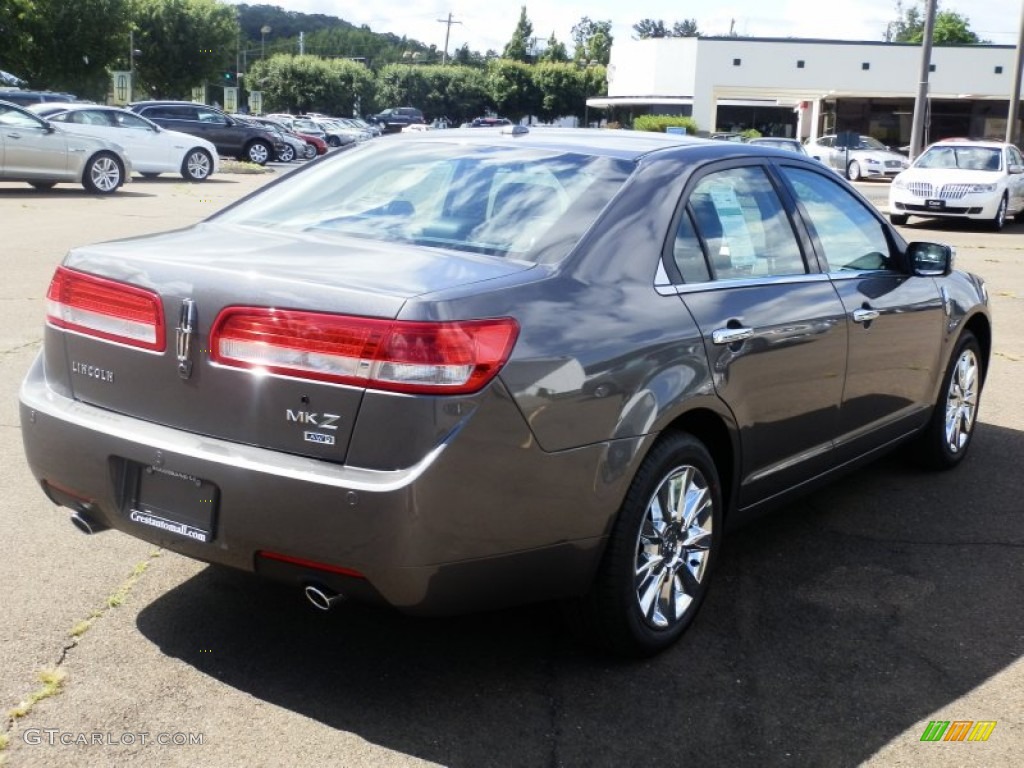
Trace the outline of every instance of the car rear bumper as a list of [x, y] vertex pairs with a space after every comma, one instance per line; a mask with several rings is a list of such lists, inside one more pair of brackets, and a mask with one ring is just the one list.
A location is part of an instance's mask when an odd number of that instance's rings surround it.
[[[128, 417], [65, 397], [48, 387], [41, 358], [36, 361], [21, 389], [21, 422], [28, 465], [52, 501], [67, 507], [85, 506], [98, 523], [197, 559], [262, 573], [300, 585], [317, 582], [366, 600], [377, 596], [408, 613], [443, 614], [581, 594], [587, 590], [613, 516], [623, 496], [642, 440], [619, 441], [556, 453], [541, 452], [503, 387], [459, 430], [412, 467], [391, 471], [367, 470], [211, 438]], [[139, 520], [127, 474], [143, 469], [214, 488], [210, 542], [203, 543]]]

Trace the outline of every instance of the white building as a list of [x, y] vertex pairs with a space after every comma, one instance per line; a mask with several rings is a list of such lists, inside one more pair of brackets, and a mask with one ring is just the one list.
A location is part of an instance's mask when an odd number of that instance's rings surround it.
[[[813, 137], [845, 129], [869, 134], [889, 144], [906, 144], [910, 138], [912, 115], [921, 66], [921, 46], [908, 44], [804, 39], [774, 39], [731, 37], [706, 37], [615, 41], [608, 70], [608, 97], [588, 99], [588, 107], [624, 109], [633, 114], [677, 114], [693, 116], [701, 130], [709, 132], [753, 128], [775, 135]], [[926, 141], [952, 136], [1004, 136], [1016, 53], [1012, 46], [975, 45], [971, 46], [937, 46], [932, 49]]]

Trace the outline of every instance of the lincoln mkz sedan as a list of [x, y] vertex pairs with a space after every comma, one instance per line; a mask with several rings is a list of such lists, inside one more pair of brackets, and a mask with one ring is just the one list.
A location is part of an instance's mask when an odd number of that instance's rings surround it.
[[44, 346], [21, 390], [21, 416], [27, 459], [45, 494], [86, 533], [111, 527], [191, 557], [288, 581], [323, 610], [342, 600], [380, 601], [414, 614], [447, 614], [539, 600], [564, 600], [576, 628], [614, 651], [641, 656], [665, 649], [689, 626], [708, 589], [725, 529], [897, 446], [938, 469], [958, 465], [970, 446], [993, 337], [983, 281], [953, 268], [949, 246], [906, 242], [848, 183], [819, 163], [790, 152], [666, 135], [513, 127], [494, 131], [454, 130], [395, 136], [317, 160], [187, 230], [73, 249], [59, 266], [48, 289]]

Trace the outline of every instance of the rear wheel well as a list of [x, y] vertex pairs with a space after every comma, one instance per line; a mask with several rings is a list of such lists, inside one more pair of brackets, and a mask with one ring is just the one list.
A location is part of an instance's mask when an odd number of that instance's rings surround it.
[[981, 314], [976, 314], [968, 320], [964, 327], [967, 330], [971, 331], [977, 340], [981, 349], [983, 369], [983, 382], [989, 367], [992, 343], [991, 327], [987, 318]]
[[691, 435], [700, 441], [707, 448], [717, 468], [722, 489], [723, 510], [727, 513], [731, 508], [733, 485], [736, 468], [736, 453], [729, 429], [722, 417], [710, 410], [698, 409], [679, 416], [664, 430], [663, 434], [683, 432]]

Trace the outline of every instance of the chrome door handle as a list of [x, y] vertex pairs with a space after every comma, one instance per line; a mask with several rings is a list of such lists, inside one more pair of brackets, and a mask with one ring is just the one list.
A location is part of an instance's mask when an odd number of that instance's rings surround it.
[[853, 311], [852, 316], [854, 322], [860, 323], [864, 323], [872, 321], [876, 319], [880, 316], [880, 312], [872, 309], [861, 308]]
[[16, 132], [14, 133], [8, 133], [6, 134], [8, 138], [12, 138], [17, 139], [21, 138], [21, 134]]
[[727, 345], [735, 343], [751, 338], [754, 334], [753, 328], [721, 328], [713, 331], [712, 336], [713, 343], [717, 345]]

